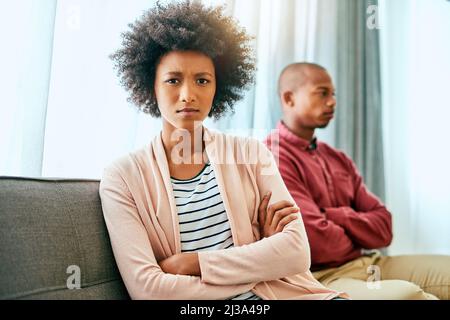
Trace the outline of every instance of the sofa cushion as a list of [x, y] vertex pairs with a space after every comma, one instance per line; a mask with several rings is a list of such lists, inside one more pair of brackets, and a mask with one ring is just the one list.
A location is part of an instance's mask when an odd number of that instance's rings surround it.
[[[122, 281], [115, 262], [102, 212], [100, 199], [98, 194], [99, 180], [37, 179], [6, 177], [0, 177], [0, 299], [130, 299]], [[68, 285], [73, 288], [80, 284], [81, 289], [69, 289]]]

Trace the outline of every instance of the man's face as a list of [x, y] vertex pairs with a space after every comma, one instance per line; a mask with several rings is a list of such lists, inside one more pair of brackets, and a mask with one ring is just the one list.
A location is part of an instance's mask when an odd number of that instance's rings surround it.
[[216, 90], [215, 68], [212, 59], [201, 53], [193, 51], [173, 51], [163, 56], [157, 68], [154, 89], [158, 105], [164, 121], [176, 128], [181, 129], [193, 130], [195, 125], [200, 124], [208, 115], [211, 109]]
[[306, 82], [293, 93], [294, 102], [293, 115], [295, 118], [297, 125], [308, 129], [325, 128], [333, 118], [336, 104], [335, 89], [330, 76], [326, 71], [318, 70], [308, 70], [308, 81]]

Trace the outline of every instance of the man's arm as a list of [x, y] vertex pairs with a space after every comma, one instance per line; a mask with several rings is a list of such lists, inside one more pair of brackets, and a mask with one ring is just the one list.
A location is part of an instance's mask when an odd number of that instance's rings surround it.
[[362, 178], [353, 162], [348, 157], [347, 160], [349, 171], [353, 180], [354, 190], [354, 199], [353, 207], [323, 208], [328, 219], [345, 229], [346, 233], [360, 246], [367, 249], [374, 249], [388, 246], [392, 240], [392, 226], [391, 215], [387, 209], [379, 199], [367, 189], [363, 182]]
[[280, 173], [290, 193], [299, 207], [303, 218], [311, 249], [311, 258], [314, 265], [332, 265], [337, 262], [341, 262], [355, 257], [355, 251], [358, 247], [343, 227], [333, 221], [328, 219], [315, 202], [304, 181], [299, 171], [287, 155], [280, 153], [279, 162]]

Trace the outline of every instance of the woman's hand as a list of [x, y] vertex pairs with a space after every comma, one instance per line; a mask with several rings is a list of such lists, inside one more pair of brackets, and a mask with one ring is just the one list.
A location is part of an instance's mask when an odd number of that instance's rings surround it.
[[259, 209], [258, 217], [260, 228], [261, 239], [265, 237], [269, 237], [277, 233], [282, 231], [286, 225], [292, 221], [297, 219], [298, 217], [299, 208], [295, 207], [294, 208], [294, 204], [288, 201], [280, 201], [269, 206], [268, 205], [272, 193], [270, 191], [262, 200]]
[[184, 253], [176, 254], [170, 257], [160, 261], [158, 263], [161, 268], [163, 272], [172, 274], [177, 275], [183, 275], [200, 276], [201, 272], [197, 253], [193, 252], [194, 253]]

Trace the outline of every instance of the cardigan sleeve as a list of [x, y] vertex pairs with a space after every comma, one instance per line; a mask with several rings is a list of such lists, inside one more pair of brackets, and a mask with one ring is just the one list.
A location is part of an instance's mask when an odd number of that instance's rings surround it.
[[118, 169], [111, 166], [104, 170], [99, 189], [103, 212], [113, 251], [118, 267], [131, 299], [159, 300], [174, 299], [180, 300], [203, 299], [225, 299], [251, 290], [255, 284], [219, 286], [202, 282], [200, 277], [168, 274], [164, 273], [156, 261], [146, 229], [140, 217], [133, 198]]
[[[202, 282], [218, 285], [226, 285], [275, 280], [288, 276], [307, 272], [310, 268], [310, 250], [306, 233], [300, 213], [298, 218], [290, 223], [280, 232], [268, 238], [262, 239], [253, 243], [223, 250], [198, 252], [201, 271]], [[281, 177], [272, 153], [262, 143], [258, 142], [258, 160], [255, 166], [255, 173], [258, 190], [261, 198], [270, 191], [272, 191], [271, 204], [283, 200], [287, 200], [295, 204], [295, 202], [289, 193]]]

